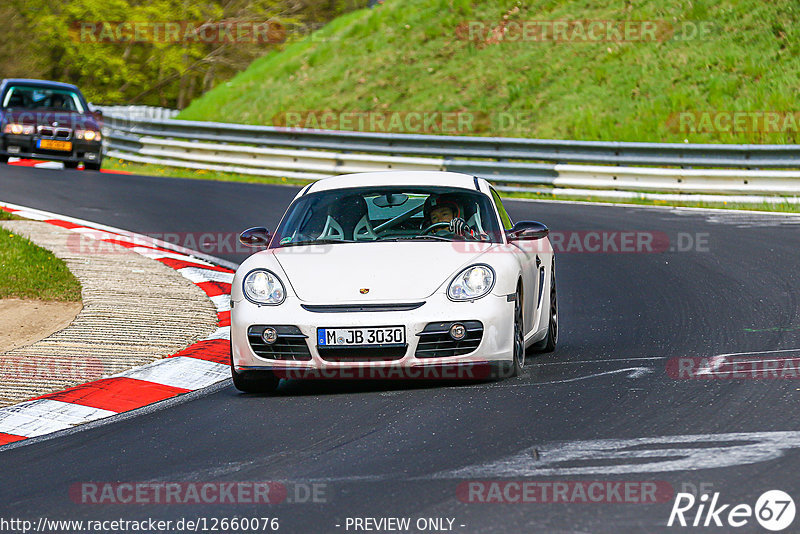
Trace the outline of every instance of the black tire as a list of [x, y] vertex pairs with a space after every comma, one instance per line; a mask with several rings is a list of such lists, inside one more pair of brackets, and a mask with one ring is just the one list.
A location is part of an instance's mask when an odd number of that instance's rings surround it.
[[239, 390], [246, 393], [273, 393], [278, 387], [280, 380], [272, 371], [251, 371], [240, 373], [236, 371], [233, 362], [232, 349], [231, 352], [231, 373], [234, 385]]
[[558, 336], [558, 312], [557, 291], [555, 271], [555, 267], [553, 264], [551, 279], [550, 302], [550, 316], [547, 333], [546, 337], [532, 346], [532, 349], [537, 352], [546, 353], [553, 352], [557, 346]]
[[514, 316], [513, 361], [510, 363], [508, 376], [515, 377], [520, 375], [525, 362], [524, 320], [523, 307], [523, 295], [521, 286], [518, 286], [515, 297]]
[[85, 170], [99, 171], [101, 168], [101, 163], [84, 163]]
[[73, 161], [64, 161], [63, 164], [65, 169], [75, 169], [79, 166], [79, 162]]
[[9, 158], [9, 156], [5, 155], [0, 155], [0, 163], [7, 163]]

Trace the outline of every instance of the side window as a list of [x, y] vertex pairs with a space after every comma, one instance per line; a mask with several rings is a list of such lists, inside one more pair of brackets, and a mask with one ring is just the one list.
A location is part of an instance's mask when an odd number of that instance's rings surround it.
[[496, 191], [491, 187], [491, 192], [499, 214], [504, 230], [510, 230], [513, 226], [512, 222], [501, 201], [500, 197]]

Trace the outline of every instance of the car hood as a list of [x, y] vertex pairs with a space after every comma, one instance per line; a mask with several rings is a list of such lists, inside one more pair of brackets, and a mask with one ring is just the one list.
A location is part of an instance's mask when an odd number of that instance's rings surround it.
[[5, 122], [15, 122], [30, 125], [53, 125], [54, 121], [60, 126], [76, 129], [99, 129], [98, 121], [91, 115], [67, 111], [46, 111], [24, 110], [13, 110], [6, 112], [6, 118]]
[[444, 242], [425, 241], [413, 242], [358, 243], [279, 248], [272, 251], [288, 278], [289, 283], [300, 300], [328, 304], [344, 302], [412, 302], [424, 299], [431, 295], [462, 267], [467, 266], [492, 245], [485, 243], [474, 243], [467, 246], [462, 242]]

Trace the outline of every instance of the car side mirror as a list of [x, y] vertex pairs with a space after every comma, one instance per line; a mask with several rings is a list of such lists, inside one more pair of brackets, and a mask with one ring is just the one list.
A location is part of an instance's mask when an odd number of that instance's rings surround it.
[[547, 237], [549, 233], [549, 229], [542, 223], [534, 221], [519, 221], [512, 228], [505, 233], [510, 241], [521, 240], [537, 240]]
[[268, 245], [271, 239], [271, 236], [268, 230], [264, 227], [254, 227], [246, 230], [239, 236], [239, 241], [244, 245], [250, 247], [264, 247]]

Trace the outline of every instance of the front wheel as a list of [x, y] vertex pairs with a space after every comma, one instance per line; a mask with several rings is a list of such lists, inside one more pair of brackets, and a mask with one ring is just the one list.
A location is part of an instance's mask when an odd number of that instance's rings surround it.
[[65, 169], [75, 169], [79, 166], [79, 162], [75, 161], [64, 161], [63, 164]]
[[548, 353], [554, 351], [556, 347], [558, 339], [558, 307], [555, 268], [553, 265], [551, 279], [550, 302], [548, 330], [546, 337], [533, 345], [533, 349], [538, 352]]
[[513, 318], [514, 323], [513, 334], [513, 346], [512, 361], [501, 363], [501, 376], [505, 378], [520, 376], [525, 362], [524, 322], [523, 309], [523, 295], [521, 287], [518, 287], [515, 297], [514, 313]]
[[101, 168], [101, 163], [84, 163], [84, 166], [85, 170], [99, 171]]
[[277, 389], [280, 379], [271, 371], [251, 371], [244, 373], [238, 373], [232, 365], [231, 372], [234, 385], [238, 390], [247, 393], [272, 393]]
[[250, 371], [241, 373], [236, 371], [234, 365], [232, 347], [231, 348], [231, 373], [234, 386], [239, 390], [246, 393], [273, 393], [278, 387], [280, 380], [272, 371]]

